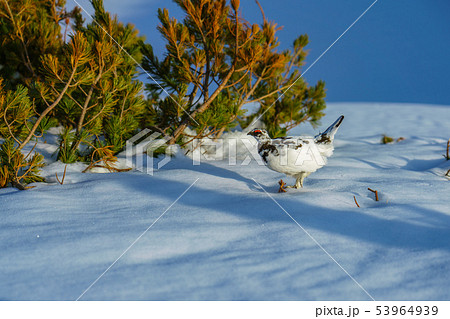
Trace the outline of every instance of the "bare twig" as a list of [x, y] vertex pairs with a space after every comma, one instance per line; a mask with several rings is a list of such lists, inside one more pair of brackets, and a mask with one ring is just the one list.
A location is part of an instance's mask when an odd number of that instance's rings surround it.
[[443, 156], [446, 158], [446, 160], [450, 160], [450, 156], [449, 152], [450, 148], [450, 138], [447, 143], [446, 153], [447, 154]]
[[370, 188], [368, 188], [368, 190], [374, 193], [375, 193], [375, 197], [376, 201], [379, 201], [378, 192], [377, 191]]
[[149, 128], [149, 129], [154, 131], [157, 132], [161, 133], [164, 136], [168, 136], [166, 132], [164, 132], [166, 131], [157, 126], [153, 126], [150, 125], [146, 127]]
[[[89, 143], [95, 149], [91, 156], [91, 162], [86, 169], [81, 172], [84, 173], [95, 167], [108, 169], [111, 172], [123, 172], [130, 171], [132, 168], [118, 169], [112, 165], [117, 161], [117, 157], [114, 156], [111, 150], [111, 146], [97, 148], [93, 145]], [[100, 159], [94, 161], [95, 154], [99, 155]], [[99, 164], [102, 163], [104, 164]]]
[[355, 196], [353, 196], [355, 203], [356, 204], [359, 209], [360, 207], [360, 206], [357, 201]]
[[267, 20], [264, 12], [263, 9], [258, 0], [255, 0], [255, 1], [259, 8], [261, 12], [263, 19], [264, 22], [267, 22]]
[[446, 172], [445, 176], [450, 177], [450, 169]]
[[286, 192], [285, 186], [286, 184], [281, 178], [279, 182], [280, 187], [278, 191], [278, 193], [282, 193]]
[[24, 158], [25, 161], [31, 154], [32, 154], [34, 150], [37, 145], [38, 141], [37, 143], [37, 140], [32, 148]]
[[63, 39], [64, 43], [66, 42], [67, 31], [70, 23], [70, 19], [71, 18], [67, 17], [65, 19], [65, 27]]
[[7, 105], [4, 111], [4, 117], [3, 115], [4, 121], [8, 129], [10, 135], [19, 145], [20, 143], [20, 142], [15, 136], [12, 131], [11, 126], [14, 123], [8, 123], [7, 118], [7, 111], [9, 107], [8, 105]]
[[26, 190], [31, 189], [37, 187], [35, 186], [25, 186], [18, 181], [16, 180], [15, 180], [11, 182], [11, 185], [19, 190]]
[[58, 177], [57, 172], [55, 172], [56, 178], [60, 185], [63, 185], [65, 178], [67, 166], [67, 165], [66, 163], [64, 170], [63, 176], [61, 182]]
[[16, 188], [20, 190], [26, 190], [26, 187], [19, 182], [20, 181], [15, 180], [11, 182], [11, 185]]
[[[131, 168], [120, 169], [110, 166], [100, 165], [94, 164], [90, 164], [86, 169], [81, 172], [84, 173], [85, 173], [89, 171], [90, 169], [95, 168], [102, 168], [107, 169], [111, 172], [115, 172], [118, 173], [123, 172], [127, 172], [133, 169]], [[101, 162], [101, 160], [97, 162]]]

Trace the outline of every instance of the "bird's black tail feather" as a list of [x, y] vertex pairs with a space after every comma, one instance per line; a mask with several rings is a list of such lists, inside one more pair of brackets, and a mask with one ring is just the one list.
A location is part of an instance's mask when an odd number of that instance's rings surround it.
[[316, 136], [315, 139], [316, 143], [321, 143], [328, 144], [332, 142], [334, 138], [334, 136], [342, 122], [345, 116], [341, 115], [330, 127], [328, 127], [326, 131]]

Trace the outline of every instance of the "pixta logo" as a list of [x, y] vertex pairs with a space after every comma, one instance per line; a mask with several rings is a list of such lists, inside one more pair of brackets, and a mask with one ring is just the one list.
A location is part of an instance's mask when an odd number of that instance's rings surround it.
[[[167, 151], [167, 146], [170, 139], [157, 132], [151, 133], [150, 129], [145, 129], [126, 141], [126, 163], [127, 167], [134, 168], [139, 171], [152, 175], [156, 166], [157, 170], [161, 168], [169, 162], [170, 162], [171, 158]], [[161, 149], [164, 148], [164, 154], [158, 158], [154, 157], [156, 151]]]

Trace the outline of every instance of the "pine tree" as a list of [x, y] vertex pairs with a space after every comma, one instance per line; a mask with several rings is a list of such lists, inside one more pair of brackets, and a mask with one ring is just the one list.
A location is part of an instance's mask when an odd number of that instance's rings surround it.
[[[295, 40], [293, 50], [277, 51], [279, 43], [275, 33], [279, 30], [276, 24], [267, 20], [261, 7], [263, 18], [263, 25], [251, 24], [241, 16], [238, 0], [232, 0], [228, 5], [226, 0], [174, 0], [186, 15], [182, 22], [170, 17], [166, 9], [157, 11], [160, 22], [158, 29], [167, 42], [165, 57], [161, 62], [154, 54], [150, 44], [143, 45], [144, 58], [143, 67], [157, 83], [149, 83], [146, 88], [153, 102], [147, 116], [153, 116], [152, 122], [156, 123], [156, 129], [171, 137], [171, 143], [179, 141], [187, 126], [197, 130], [197, 137], [212, 136], [218, 137], [225, 130], [239, 123], [243, 126], [248, 125], [253, 118], [260, 115], [274, 137], [282, 135], [289, 129], [305, 121], [317, 122], [323, 115], [325, 93], [323, 81], [311, 88], [300, 76], [300, 69], [304, 62], [306, 55], [304, 48], [308, 42], [307, 35], [302, 35]], [[244, 116], [243, 105], [258, 102], [261, 108], [251, 117]], [[155, 95], [163, 98], [154, 99]]]
[[[43, 59], [43, 64], [46, 71], [43, 80], [36, 85], [36, 98], [40, 98], [46, 105], [62, 96], [59, 105], [54, 114], [67, 127], [60, 138], [60, 146], [58, 158], [64, 162], [69, 163], [82, 159], [90, 158], [90, 154], [99, 148], [111, 148], [114, 152], [121, 151], [126, 141], [139, 126], [140, 116], [144, 107], [144, 99], [141, 93], [142, 89], [141, 82], [135, 79], [137, 74], [136, 67], [136, 61], [140, 60], [139, 42], [143, 40], [137, 36], [137, 32], [132, 25], [124, 25], [104, 10], [103, 0], [93, 0], [92, 4], [95, 10], [94, 21], [86, 26], [78, 28], [73, 38], [67, 46], [63, 60], [48, 54]], [[88, 148], [84, 154], [79, 152], [81, 144]], [[73, 61], [79, 61], [79, 65], [74, 68]], [[69, 88], [64, 89], [69, 82]]]
[[[34, 113], [31, 101], [28, 95], [28, 90], [21, 85], [14, 91], [5, 91], [2, 78], [0, 78], [0, 118], [4, 119], [0, 123], [0, 136], [3, 140], [0, 146], [0, 188], [6, 187], [10, 184], [20, 189], [25, 189], [25, 185], [32, 182], [44, 181], [39, 175], [39, 169], [44, 165], [42, 156], [32, 150], [25, 156], [17, 146], [21, 139], [28, 134], [28, 123], [31, 117]], [[43, 130], [42, 125], [37, 129]]]
[[[57, 53], [47, 53], [39, 57], [40, 65], [39, 70], [40, 74], [30, 83], [30, 95], [35, 101], [39, 113], [36, 121], [18, 147], [22, 149], [34, 136], [40, 124], [48, 121], [48, 117], [56, 117], [65, 128], [60, 138], [60, 146], [58, 158], [64, 162], [69, 163], [79, 160], [90, 158], [90, 153], [99, 148], [109, 148], [116, 152], [122, 149], [126, 141], [139, 126], [139, 117], [144, 107], [141, 82], [136, 80], [136, 61], [140, 60], [140, 38], [132, 25], [124, 25], [105, 11], [102, 0], [92, 0], [95, 11], [94, 21], [86, 26], [78, 25], [74, 26], [74, 33], [67, 42], [63, 42]], [[83, 155], [79, 150], [83, 143], [87, 150]], [[102, 154], [97, 150], [96, 154]]]
[[[110, 145], [115, 153], [123, 148], [127, 139], [131, 137], [139, 127], [140, 118], [145, 106], [142, 82], [136, 79], [138, 74], [137, 67], [142, 59], [140, 44], [145, 38], [138, 36], [138, 32], [132, 24], [122, 25], [115, 16], [113, 17], [104, 10], [103, 1], [92, 1], [95, 11], [95, 22], [88, 25], [85, 31], [90, 42], [95, 43], [95, 47], [105, 46], [105, 52], [101, 52], [109, 59], [98, 56], [104, 60], [98, 62], [99, 67], [105, 70], [98, 83], [98, 92], [93, 91], [94, 95], [102, 96], [107, 104], [109, 98], [112, 102], [111, 107], [107, 114], [106, 109], [103, 105], [105, 116], [98, 120], [102, 127], [102, 133], [105, 139], [105, 145]], [[109, 57], [107, 50], [112, 50]], [[97, 144], [101, 141], [97, 139]]]
[[[91, 0], [95, 12], [95, 21], [85, 26], [77, 19], [72, 34], [65, 39], [61, 40], [58, 26], [53, 29], [55, 33], [45, 33], [39, 41], [50, 44], [55, 39], [55, 50], [31, 51], [26, 44], [33, 43], [35, 27], [24, 27], [25, 17], [21, 17], [22, 9], [37, 18], [41, 14], [52, 12], [64, 13], [64, 1], [11, 1], [0, 7], [2, 20], [10, 14], [10, 27], [16, 30], [5, 45], [21, 45], [26, 58], [30, 62], [17, 79], [19, 83], [13, 84], [10, 77], [8, 82], [15, 90], [4, 90], [1, 85], [0, 130], [0, 137], [5, 140], [0, 150], [1, 164], [1, 173], [0, 180], [2, 187], [10, 183], [19, 188], [24, 189], [23, 183], [40, 180], [38, 170], [42, 163], [42, 156], [32, 152], [26, 156], [22, 154], [23, 149], [33, 140], [40, 136], [51, 126], [59, 123], [65, 126], [59, 140], [58, 160], [68, 163], [84, 160], [98, 166], [102, 161], [104, 166], [113, 170], [114, 154], [121, 150], [126, 140], [138, 129], [145, 102], [142, 92], [142, 83], [137, 80], [136, 62], [141, 59], [140, 44], [143, 40], [132, 25], [124, 25], [105, 11], [102, 0]], [[57, 24], [60, 20], [55, 18], [53, 22]], [[26, 168], [24, 174], [19, 173]], [[35, 23], [32, 19], [27, 22]]]
[[[83, 21], [78, 7], [74, 8], [70, 13], [65, 10], [65, 0], [9, 0], [0, 2], [0, 76], [4, 78], [13, 89], [17, 84], [28, 85], [40, 75], [40, 57], [45, 54], [50, 54], [57, 55], [61, 48], [68, 32], [69, 24], [73, 22], [76, 25], [81, 25]], [[62, 33], [60, 23], [65, 22], [65, 29]]]

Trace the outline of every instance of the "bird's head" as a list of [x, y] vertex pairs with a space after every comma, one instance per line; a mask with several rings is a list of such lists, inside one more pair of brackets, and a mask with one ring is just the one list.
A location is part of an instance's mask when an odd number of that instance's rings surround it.
[[267, 131], [263, 129], [254, 129], [247, 134], [248, 135], [250, 135], [254, 137], [259, 141], [271, 140], [270, 139], [270, 137]]

